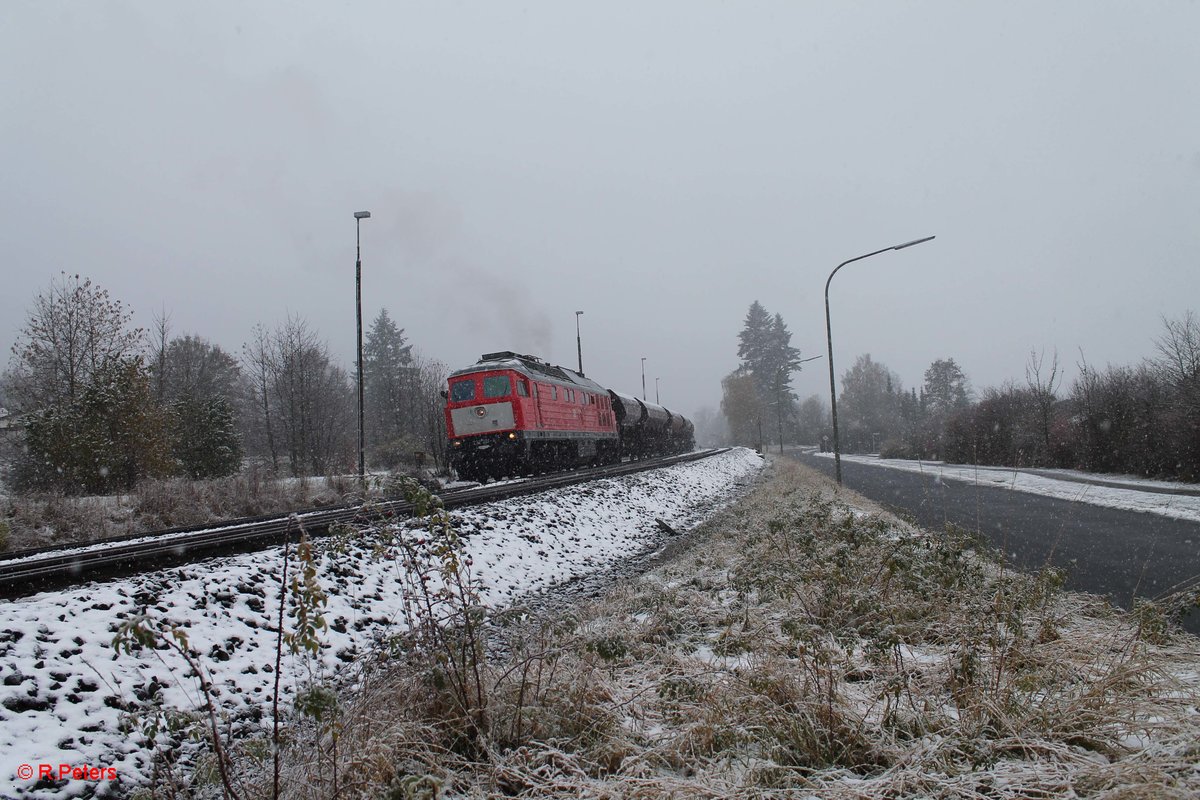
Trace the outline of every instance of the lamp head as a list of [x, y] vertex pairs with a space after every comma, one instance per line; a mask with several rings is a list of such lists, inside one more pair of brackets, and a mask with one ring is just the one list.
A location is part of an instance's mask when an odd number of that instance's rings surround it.
[[354, 218], [358, 220], [371, 218], [371, 212], [367, 211], [360, 211], [354, 213]]
[[916, 240], [915, 240], [893, 247], [892, 250], [899, 250], [933, 240], [936, 236], [929, 236]]

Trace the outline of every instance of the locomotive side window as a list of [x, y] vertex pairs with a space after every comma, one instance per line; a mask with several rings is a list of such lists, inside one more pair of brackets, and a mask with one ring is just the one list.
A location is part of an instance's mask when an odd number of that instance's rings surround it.
[[529, 390], [527, 382], [520, 378], [517, 382], [517, 394], [524, 397], [529, 397]]
[[451, 400], [454, 402], [465, 402], [475, 399], [475, 384], [473, 379], [466, 379], [451, 383]]
[[552, 386], [552, 392], [553, 400], [558, 400], [558, 390], [557, 386]]
[[508, 376], [491, 376], [484, 379], [483, 393], [485, 398], [498, 398], [505, 397], [511, 394], [511, 384]]

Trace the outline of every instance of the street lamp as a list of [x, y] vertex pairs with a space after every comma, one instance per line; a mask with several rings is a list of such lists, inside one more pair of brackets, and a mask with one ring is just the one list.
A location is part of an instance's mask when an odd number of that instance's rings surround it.
[[830, 273], [825, 289], [825, 299], [827, 331], [833, 434], [835, 461], [835, 471], [837, 483], [842, 485], [842, 476], [840, 458], [840, 449], [837, 418], [835, 373], [832, 344], [829, 297], [829, 287], [833, 277], [841, 268], [851, 263], [892, 250], [900, 250], [932, 240], [936, 236], [930, 236], [902, 244], [885, 248], [856, 257], [843, 262]]
[[578, 364], [578, 371], [580, 375], [583, 375], [581, 347], [580, 329], [579, 325], [580, 323], [579, 318], [585, 312], [581, 311], [577, 311], [575, 312], [577, 327], [577, 342]]
[[659, 396], [659, 382], [660, 378], [656, 376], [655, 380], [656, 392], [656, 404], [662, 405]]
[[[784, 382], [777, 379], [777, 419], [780, 447], [780, 453], [783, 453], [784, 448], [783, 441], [783, 413], [785, 406], [783, 400]], [[823, 355], [820, 355], [800, 360], [797, 364], [801, 364], [821, 358]]]
[[645, 367], [646, 357], [642, 357], [641, 360], [642, 374], [643, 396], [643, 400], [646, 401], [646, 392], [645, 371]]
[[357, 361], [358, 383], [358, 432], [359, 436], [358, 471], [360, 486], [365, 491], [365, 451], [364, 428], [364, 391], [363, 358], [362, 312], [361, 297], [361, 255], [360, 224], [362, 219], [369, 219], [372, 214], [368, 211], [360, 211], [353, 214], [356, 221], [356, 306], [357, 328]]

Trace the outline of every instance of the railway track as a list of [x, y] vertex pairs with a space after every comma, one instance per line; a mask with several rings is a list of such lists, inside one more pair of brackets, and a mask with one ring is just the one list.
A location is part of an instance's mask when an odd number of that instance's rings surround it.
[[[90, 543], [16, 552], [0, 561], [0, 598], [14, 598], [201, 560], [281, 544], [302, 527], [309, 536], [325, 536], [334, 525], [404, 518], [412, 513], [412, 505], [405, 501], [385, 501], [364, 505], [353, 505], [303, 511], [287, 515], [232, 520], [218, 524], [175, 529]], [[729, 449], [720, 448], [655, 459], [597, 467], [509, 482], [448, 491], [440, 495], [447, 508], [463, 507], [608, 477], [614, 477], [710, 457]]]

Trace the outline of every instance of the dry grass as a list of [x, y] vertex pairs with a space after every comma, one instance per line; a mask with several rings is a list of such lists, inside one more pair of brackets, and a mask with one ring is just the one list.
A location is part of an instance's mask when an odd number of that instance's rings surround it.
[[[961, 533], [930, 534], [905, 527], [893, 518], [861, 514], [837, 502], [827, 481], [789, 462], [779, 460], [754, 494], [692, 535], [692, 547], [637, 579], [619, 584], [598, 602], [533, 617], [516, 608], [494, 617], [487, 637], [486, 707], [466, 711], [450, 691], [436, 662], [401, 649], [361, 667], [356, 691], [343, 695], [335, 717], [296, 726], [286, 760], [285, 797], [451, 797], [728, 798], [756, 797], [889, 798], [1192, 797], [1200, 791], [1200, 646], [1195, 638], [1112, 610], [1096, 598], [1062, 593], [1060, 575], [1014, 575], [979, 557], [974, 539]], [[260, 782], [246, 794], [263, 795], [270, 782]]]
[[[283, 479], [272, 478], [265, 469], [253, 466], [234, 476], [221, 479], [194, 481], [180, 478], [142, 481], [131, 494], [99, 497], [70, 497], [59, 494], [44, 494], [0, 499], [0, 518], [8, 527], [7, 547], [0, 546], [0, 552], [48, 545], [80, 542], [245, 517], [273, 514], [355, 501], [362, 496], [354, 476]], [[381, 493], [378, 486], [372, 494], [377, 496]]]

